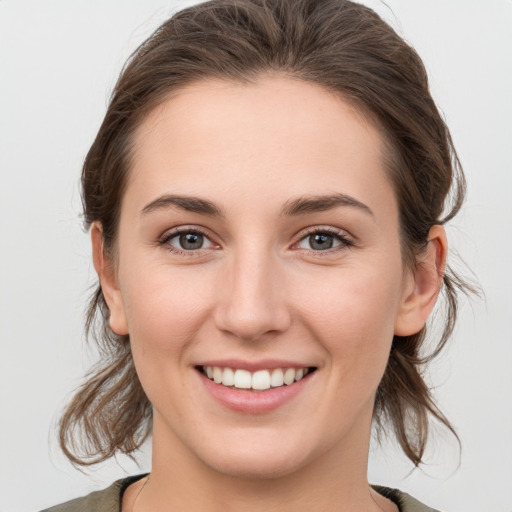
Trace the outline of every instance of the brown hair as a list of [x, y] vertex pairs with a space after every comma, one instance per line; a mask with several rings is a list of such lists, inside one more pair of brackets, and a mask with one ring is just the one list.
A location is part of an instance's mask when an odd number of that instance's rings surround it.
[[[426, 71], [419, 56], [373, 10], [347, 0], [213, 0], [182, 10], [168, 20], [134, 52], [116, 84], [106, 115], [95, 140], [86, 157], [82, 174], [83, 202], [86, 228], [98, 220], [102, 226], [106, 251], [114, 251], [121, 202], [129, 171], [134, 131], [146, 115], [174, 91], [196, 81], [214, 77], [248, 83], [262, 73], [273, 72], [315, 83], [341, 95], [374, 118], [384, 133], [390, 148], [387, 168], [398, 199], [404, 259], [414, 269], [416, 257], [425, 246], [430, 228], [451, 219], [460, 208], [464, 196], [465, 182], [449, 132], [430, 94]], [[132, 359], [129, 336], [117, 336], [108, 326], [109, 312], [99, 284], [89, 304], [86, 328], [100, 346], [101, 358], [67, 408], [60, 422], [60, 443], [68, 458], [81, 465], [95, 464], [121, 452], [130, 454], [139, 447], [151, 430], [152, 409], [138, 379]], [[441, 351], [453, 330], [457, 312], [457, 292], [470, 288], [447, 267], [443, 289], [446, 317], [443, 332], [429, 356], [423, 353], [427, 329], [408, 337], [394, 337], [386, 371], [377, 391], [374, 416], [378, 428], [390, 424], [405, 454], [416, 465], [422, 462], [429, 429], [429, 417], [436, 418], [456, 435], [450, 423], [438, 409], [422, 376], [424, 365]]]

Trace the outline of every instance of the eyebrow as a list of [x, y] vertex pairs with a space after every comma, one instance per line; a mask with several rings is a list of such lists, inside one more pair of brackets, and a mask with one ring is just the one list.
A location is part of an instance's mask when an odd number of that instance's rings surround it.
[[[348, 195], [341, 193], [327, 195], [303, 196], [286, 202], [281, 211], [280, 216], [296, 216], [328, 210], [341, 206], [357, 208], [366, 213], [373, 216], [373, 212], [367, 205]], [[221, 208], [211, 201], [197, 197], [171, 194], [165, 194], [150, 202], [141, 210], [141, 214], [146, 214], [154, 211], [171, 207], [176, 207], [183, 210], [213, 217], [225, 218], [225, 214]]]
[[209, 216], [224, 218], [225, 216], [222, 210], [212, 202], [208, 200], [196, 197], [170, 194], [166, 194], [147, 204], [141, 211], [142, 214], [146, 214], [157, 210], [172, 207], [177, 207], [183, 210]]
[[372, 216], [374, 215], [372, 211], [368, 206], [351, 196], [341, 193], [335, 193], [337, 194], [310, 196], [303, 196], [293, 200], [286, 202], [282, 210], [281, 215], [290, 216], [296, 216], [311, 213], [329, 210], [341, 206], [356, 208]]

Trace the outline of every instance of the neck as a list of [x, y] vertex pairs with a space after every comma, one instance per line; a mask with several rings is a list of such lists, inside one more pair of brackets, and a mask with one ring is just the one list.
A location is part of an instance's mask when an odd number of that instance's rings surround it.
[[284, 512], [301, 510], [330, 511], [385, 511], [398, 510], [390, 502], [370, 489], [367, 482], [367, 467], [369, 431], [356, 432], [357, 436], [348, 436], [351, 442], [319, 455], [291, 472], [280, 475], [266, 475], [261, 477], [248, 475], [241, 476], [228, 472], [221, 472], [213, 468], [193, 454], [181, 443], [170, 439], [169, 432], [155, 420], [153, 439], [153, 465], [150, 479], [140, 483], [133, 493], [138, 495], [133, 507], [126, 507], [127, 512], [145, 512], [149, 510], [190, 512], [200, 510], [206, 512], [227, 512], [243, 510], [249, 512], [265, 510]]

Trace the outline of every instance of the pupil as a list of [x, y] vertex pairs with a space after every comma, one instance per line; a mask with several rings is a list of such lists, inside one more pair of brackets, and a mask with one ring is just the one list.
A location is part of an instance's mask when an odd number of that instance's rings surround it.
[[324, 250], [332, 248], [333, 244], [333, 238], [331, 235], [321, 234], [315, 234], [310, 236], [310, 244], [313, 249]]
[[180, 235], [180, 244], [184, 249], [191, 250], [198, 249], [202, 247], [203, 241], [203, 235], [194, 233], [188, 233]]

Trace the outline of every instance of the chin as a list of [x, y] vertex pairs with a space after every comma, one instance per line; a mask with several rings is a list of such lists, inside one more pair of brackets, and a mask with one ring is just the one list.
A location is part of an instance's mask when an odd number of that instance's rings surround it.
[[253, 441], [249, 443], [245, 443], [241, 446], [236, 443], [224, 444], [220, 450], [208, 449], [202, 454], [197, 454], [203, 463], [218, 473], [231, 477], [242, 478], [248, 480], [256, 480], [282, 478], [299, 471], [310, 462], [311, 456], [307, 456], [303, 443], [270, 443]]
[[228, 456], [223, 461], [212, 461], [210, 467], [219, 473], [232, 478], [239, 478], [247, 480], [261, 480], [283, 478], [300, 470], [305, 464], [298, 461], [283, 457], [270, 459], [266, 457], [256, 456], [248, 458], [244, 458]]

